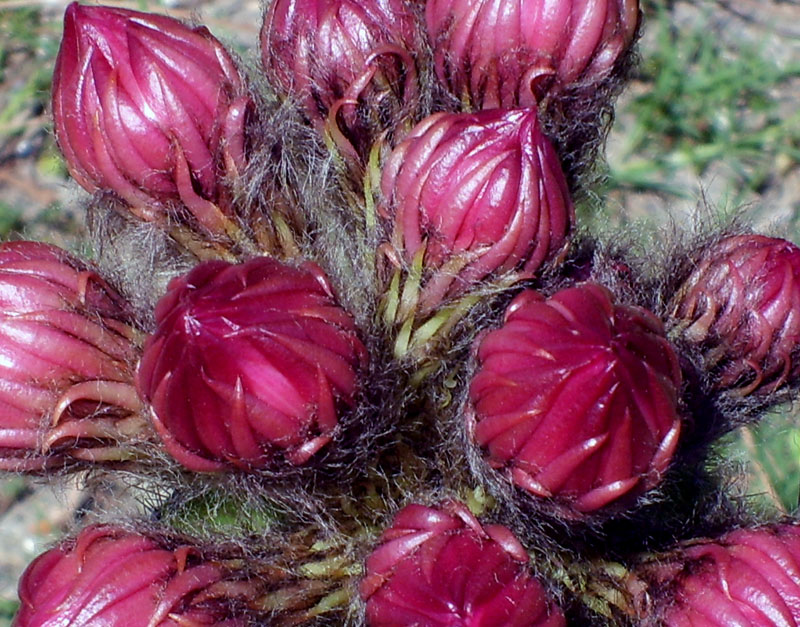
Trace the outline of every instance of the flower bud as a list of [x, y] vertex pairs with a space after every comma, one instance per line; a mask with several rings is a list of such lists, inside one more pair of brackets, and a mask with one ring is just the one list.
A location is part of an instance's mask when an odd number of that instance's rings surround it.
[[73, 3], [66, 9], [63, 38], [54, 73], [52, 104], [56, 136], [71, 174], [87, 191], [110, 190], [129, 204], [132, 212], [142, 219], [164, 221], [166, 211], [174, 214], [184, 205], [208, 234], [225, 235], [225, 224], [220, 204], [224, 175], [234, 175], [246, 165], [244, 126], [251, 100], [228, 52], [205, 28], [191, 28], [172, 18], [122, 9]]
[[800, 527], [793, 525], [776, 526], [737, 530], [717, 540], [696, 542], [668, 557], [661, 558], [654, 569], [662, 578], [653, 616], [644, 624], [671, 627], [698, 625], [710, 627], [727, 627], [731, 625], [775, 625], [800, 626]]
[[800, 362], [794, 354], [800, 341], [800, 248], [785, 240], [752, 234], [728, 237], [704, 249], [689, 275], [675, 296], [673, 313], [685, 340], [700, 347], [714, 387], [721, 390], [731, 390], [742, 395], [772, 391], [796, 379], [800, 368]]
[[143, 397], [152, 404], [152, 420], [169, 454], [192, 471], [214, 471], [234, 467], [249, 469], [268, 466], [280, 451], [293, 465], [303, 464], [336, 435], [339, 412], [354, 403], [359, 369], [366, 364], [366, 350], [357, 336], [353, 319], [337, 305], [326, 277], [310, 262], [297, 268], [264, 256], [238, 265], [216, 260], [200, 264], [187, 274], [173, 279], [155, 310], [157, 329], [146, 343], [138, 374], [138, 385]]
[[481, 526], [477, 519], [460, 503], [449, 503], [444, 509], [436, 509], [416, 504], [409, 505], [398, 513], [391, 527], [382, 534], [381, 543], [367, 558], [365, 576], [360, 585], [361, 596], [366, 602], [367, 625], [371, 627], [403, 627], [409, 625], [441, 626], [468, 625], [475, 627], [553, 627], [567, 624], [560, 609], [549, 601], [541, 584], [531, 576], [528, 566], [529, 557], [524, 548], [508, 528], [500, 525]]
[[435, 53], [435, 68], [438, 76], [456, 96], [478, 109], [520, 106], [535, 106], [543, 96], [575, 86], [593, 89], [606, 79], [631, 46], [638, 26], [640, 14], [638, 0], [609, 0], [597, 1], [575, 0], [515, 0], [430, 0], [426, 5], [426, 22], [428, 34]]
[[677, 400], [681, 379], [677, 357], [666, 339], [661, 322], [645, 309], [615, 303], [612, 294], [600, 285], [587, 283], [559, 291], [548, 299], [531, 290], [523, 291], [508, 307], [502, 327], [485, 335], [478, 343], [479, 366], [469, 388], [468, 431], [473, 441], [484, 449], [487, 464], [508, 474], [511, 481], [534, 497], [551, 499], [567, 514], [592, 512], [657, 485], [673, 456], [680, 430]]
[[240, 597], [246, 597], [249, 587], [245, 582], [235, 581], [223, 566], [203, 558], [198, 549], [186, 545], [171, 549], [155, 539], [116, 527], [96, 525], [86, 528], [74, 539], [44, 553], [28, 566], [19, 583], [20, 608], [14, 622], [15, 627], [40, 627], [60, 625], [104, 625], [134, 627], [189, 625], [243, 626], [249, 624], [244, 616]]
[[535, 109], [485, 111], [474, 113], [440, 113], [423, 120], [394, 151], [384, 169], [382, 178], [383, 212], [390, 223], [392, 244], [397, 256], [410, 265], [422, 254], [423, 284], [418, 307], [424, 312], [434, 309], [439, 303], [462, 293], [487, 276], [496, 276], [517, 269], [525, 276], [532, 276], [544, 262], [563, 249], [574, 220], [574, 210], [557, 154], [540, 130]]
[[19, 241], [0, 244], [0, 411], [0, 469], [33, 471], [79, 459], [91, 461], [115, 461], [127, 456], [120, 443], [132, 438], [144, 428], [144, 420], [139, 413], [140, 405], [134, 388], [131, 364], [135, 361], [134, 334], [125, 302], [110, 286], [84, 264], [59, 248], [35, 242]]
[[403, 110], [416, 96], [414, 60], [409, 52], [415, 49], [416, 25], [414, 17], [404, 0], [274, 0], [266, 13], [261, 35], [262, 60], [268, 78], [279, 92], [295, 100], [307, 118], [323, 129], [330, 114], [340, 110], [345, 137], [365, 156], [378, 134], [395, 123]]

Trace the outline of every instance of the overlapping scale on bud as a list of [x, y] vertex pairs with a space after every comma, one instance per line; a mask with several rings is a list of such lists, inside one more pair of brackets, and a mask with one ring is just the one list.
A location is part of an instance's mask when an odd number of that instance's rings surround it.
[[660, 320], [643, 308], [616, 303], [611, 293], [599, 284], [586, 283], [562, 290], [547, 299], [531, 289], [523, 292], [508, 306], [502, 326], [479, 339], [477, 346], [478, 368], [470, 384], [466, 426], [471, 440], [483, 449], [485, 462], [506, 474], [512, 483], [537, 499], [545, 499], [568, 517], [605, 509], [657, 485], [673, 457], [681, 427], [677, 406], [681, 377], [676, 355], [666, 338]]
[[452, 93], [473, 108], [486, 109], [500, 107], [535, 106], [544, 96], [580, 86], [588, 93], [609, 77], [629, 50], [636, 34], [640, 14], [638, 0], [606, 0], [599, 2], [580, 0], [432, 0], [426, 3], [426, 22], [429, 39], [434, 49], [436, 72]]
[[704, 248], [699, 254], [689, 276], [679, 288], [674, 298], [673, 316], [683, 339], [701, 348], [712, 386], [719, 390], [729, 390], [741, 395], [768, 393], [796, 381], [800, 368], [796, 353], [800, 338], [800, 248], [785, 240], [754, 234], [743, 234], [727, 237]]
[[357, 335], [353, 319], [337, 303], [327, 280], [319, 268], [309, 263], [296, 267], [263, 256], [238, 265], [216, 260], [202, 263], [187, 274], [173, 279], [155, 310], [157, 329], [146, 342], [137, 377], [140, 393], [152, 406], [152, 420], [168, 452], [185, 467], [194, 471], [213, 471], [237, 468], [248, 470], [267, 467], [280, 456], [296, 466], [305, 463], [338, 433], [339, 414], [354, 404], [358, 386], [358, 374], [367, 361], [366, 350]]
[[450, 502], [441, 509], [414, 504], [401, 509], [390, 527], [383, 532], [379, 543], [366, 560], [365, 575], [360, 585], [360, 594], [366, 605], [366, 622], [369, 627], [402, 627], [407, 625], [493, 627], [548, 627], [566, 625], [562, 611], [549, 600], [545, 588], [530, 574], [528, 553], [509, 529], [500, 525], [482, 526], [463, 504]]
[[37, 471], [82, 460], [90, 462], [114, 462], [128, 459], [135, 451], [126, 445], [147, 434], [146, 424], [133, 383], [133, 364], [137, 358], [136, 335], [126, 303], [117, 292], [85, 264], [59, 248], [37, 242], [20, 241], [0, 244], [0, 470]]
[[574, 210], [557, 154], [539, 128], [535, 108], [461, 113], [440, 113], [423, 120], [392, 153], [384, 169], [381, 184], [383, 200], [380, 209], [390, 234], [387, 258], [401, 271], [419, 275], [420, 289], [414, 298], [406, 297], [392, 317], [401, 322], [416, 313], [423, 317], [488, 277], [503, 279], [505, 274], [518, 270], [515, 280], [533, 276], [543, 263], [564, 249], [574, 221]]
[[230, 55], [205, 27], [192, 28], [173, 18], [124, 9], [73, 3], [66, 9], [63, 38], [56, 63], [52, 93], [52, 104], [56, 137], [73, 178], [88, 191], [111, 190], [129, 206], [129, 210], [139, 218], [164, 224], [169, 220], [185, 221], [185, 212], [192, 215], [192, 225], [205, 237], [241, 237], [231, 219], [230, 192], [226, 178], [238, 177], [247, 165], [247, 120], [254, 107], [246, 87]]
[[792, 523], [733, 531], [716, 540], [696, 541], [648, 566], [649, 578], [657, 580], [650, 592], [655, 606], [643, 624], [647, 626], [680, 627], [699, 625], [710, 627], [727, 627], [731, 625], [778, 625], [793, 627], [800, 625], [800, 528]]
[[418, 36], [415, 18], [405, 0], [274, 0], [267, 10], [261, 34], [262, 63], [270, 81], [283, 96], [292, 98], [301, 108], [305, 116], [320, 129], [330, 132], [337, 144], [348, 153], [354, 149], [363, 160], [380, 133], [395, 127], [414, 105], [417, 98], [416, 72], [414, 53]]
[[42, 554], [27, 568], [19, 583], [20, 607], [13, 624], [17, 627], [39, 627], [59, 625], [114, 625], [130, 627], [162, 627], [182, 625], [212, 625], [233, 627], [247, 625], [246, 604], [253, 595], [253, 585], [243, 579], [245, 573], [237, 574], [220, 562], [205, 558], [200, 548], [184, 545], [170, 548], [166, 542], [117, 527], [96, 525], [86, 528], [77, 536]]

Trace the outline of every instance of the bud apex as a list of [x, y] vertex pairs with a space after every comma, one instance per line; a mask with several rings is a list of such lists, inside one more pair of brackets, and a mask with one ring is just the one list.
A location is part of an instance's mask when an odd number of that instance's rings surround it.
[[391, 527], [382, 534], [381, 543], [367, 558], [365, 576], [360, 585], [361, 596], [366, 602], [367, 625], [371, 627], [402, 627], [408, 625], [425, 625], [431, 627], [462, 625], [477, 627], [553, 627], [565, 625], [565, 620], [559, 608], [548, 601], [545, 589], [529, 573], [527, 552], [509, 529], [499, 525], [482, 526], [466, 507], [458, 503], [450, 503], [442, 510], [415, 504], [407, 506], [398, 513]]
[[144, 220], [163, 220], [165, 211], [184, 205], [204, 229], [213, 235], [225, 234], [224, 220], [219, 205], [223, 174], [231, 175], [245, 166], [244, 127], [249, 101], [242, 81], [226, 49], [204, 28], [190, 28], [175, 19], [117, 8], [72, 4], [66, 10], [63, 39], [55, 67], [52, 100], [56, 136], [71, 174], [87, 191], [111, 190], [131, 206], [131, 211]]
[[530, 289], [520, 294], [507, 309], [503, 326], [485, 335], [478, 347], [479, 368], [470, 385], [469, 432], [474, 442], [483, 448], [489, 466], [506, 471], [512, 482], [535, 497], [556, 499], [556, 505], [569, 514], [591, 512], [657, 485], [672, 459], [680, 431], [677, 398], [681, 380], [677, 357], [666, 339], [660, 321], [644, 309], [615, 303], [612, 294], [600, 285], [587, 283], [559, 291], [548, 300]]
[[341, 409], [354, 403], [359, 369], [366, 364], [366, 350], [357, 336], [353, 319], [337, 305], [327, 280], [313, 263], [294, 267], [263, 256], [237, 266], [220, 260], [200, 264], [186, 275], [173, 279], [155, 310], [157, 329], [146, 343], [138, 374], [138, 386], [144, 398], [152, 404], [153, 422], [168, 452], [187, 468], [196, 471], [212, 471], [235, 467], [247, 469], [267, 466], [281, 450], [293, 465], [303, 464], [334, 437]]
[[532, 276], [545, 261], [563, 249], [574, 220], [574, 210], [557, 154], [540, 129], [535, 109], [485, 111], [474, 113], [440, 113], [423, 120], [393, 152], [383, 172], [382, 183], [383, 202], [382, 211], [390, 223], [392, 244], [397, 257], [411, 265], [419, 254], [423, 254], [423, 285], [418, 306], [424, 312], [434, 310], [439, 303], [462, 293], [489, 275], [498, 276], [518, 268], [526, 276]]
[[736, 530], [717, 540], [694, 543], [650, 567], [660, 580], [661, 595], [657, 595], [654, 615], [644, 624], [671, 627], [698, 625], [713, 627], [727, 627], [731, 625], [800, 625], [800, 527], [793, 525], [778, 526]]
[[505, 0], [432, 0], [426, 3], [426, 21], [428, 34], [435, 53], [435, 68], [439, 77], [449, 88], [453, 94], [479, 109], [520, 106], [535, 106], [543, 96], [574, 86], [594, 88], [611, 74], [615, 66], [630, 48], [638, 26], [640, 10], [637, 0], [576, 1], [572, 0], [520, 0], [510, 3]]
[[176, 625], [212, 625], [233, 627], [247, 625], [241, 602], [248, 592], [248, 584], [234, 580], [223, 566], [203, 559], [198, 550], [188, 546], [169, 549], [149, 537], [111, 526], [92, 526], [85, 529], [74, 539], [44, 553], [28, 566], [19, 584], [20, 608], [14, 622], [15, 627], [35, 627], [55, 625], [113, 625], [131, 627], [150, 627]]
[[35, 242], [19, 241], [0, 244], [0, 429], [0, 470], [38, 470], [77, 459], [92, 461], [117, 461], [127, 456], [119, 444], [141, 432], [145, 423], [139, 413], [140, 405], [134, 388], [131, 364], [137, 359], [125, 301], [104, 281], [81, 262], [59, 248]]
[[800, 248], [785, 240], [753, 234], [746, 234], [726, 238], [703, 250], [691, 273], [674, 298], [674, 315], [685, 339], [701, 348], [716, 389], [731, 390], [742, 395], [772, 391], [796, 379], [800, 368], [795, 352], [800, 340]]
[[416, 21], [404, 0], [274, 0], [267, 11], [261, 35], [262, 60], [268, 77], [278, 91], [294, 99], [308, 118], [318, 126], [325, 127], [330, 113], [335, 116], [339, 107], [344, 135], [365, 156], [378, 134], [395, 123], [403, 110], [416, 96], [414, 60], [409, 52], [416, 47]]

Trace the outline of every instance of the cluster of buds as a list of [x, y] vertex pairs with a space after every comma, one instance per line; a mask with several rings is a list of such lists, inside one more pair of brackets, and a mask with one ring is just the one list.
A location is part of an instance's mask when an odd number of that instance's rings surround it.
[[133, 369], [138, 352], [135, 344], [137, 335], [126, 302], [109, 284], [87, 266], [60, 248], [35, 242], [19, 241], [0, 244], [0, 449], [0, 469], [34, 471], [82, 460], [96, 463], [122, 461], [134, 454], [134, 449], [126, 445], [141, 437], [147, 437], [147, 429], [133, 383]]
[[520, 106], [535, 106], [544, 96], [577, 86], [588, 92], [597, 87], [625, 57], [635, 37], [639, 21], [640, 10], [636, 0], [613, 0], [594, 2], [570, 0], [553, 3], [543, 0], [428, 0], [425, 9], [427, 31], [435, 51], [435, 67], [437, 74], [455, 96], [477, 109]]
[[233, 467], [251, 469], [270, 465], [279, 450], [294, 465], [303, 464], [335, 437], [340, 409], [354, 404], [358, 372], [366, 363], [366, 350], [358, 338], [352, 318], [337, 305], [327, 279], [319, 268], [310, 263], [298, 268], [265, 256], [240, 264], [217, 261], [203, 262], [186, 275], [174, 278], [155, 310], [157, 328], [145, 344], [137, 378], [142, 397], [152, 404], [152, 421], [167, 451], [186, 468], [195, 471], [215, 471]]
[[76, 538], [42, 554], [26, 570], [19, 584], [21, 606], [13, 624], [17, 627], [33, 627], [58, 624], [166, 627], [176, 625], [215, 625], [221, 627], [243, 627], [250, 624], [247, 614], [247, 604], [254, 596], [255, 586], [246, 580], [246, 572], [236, 572], [223, 563], [205, 558], [196, 547], [183, 545], [172, 548], [155, 538], [112, 526], [98, 525], [85, 528]]
[[263, 66], [273, 86], [284, 96], [294, 100], [308, 119], [323, 132], [327, 132], [346, 156], [362, 160], [367, 156], [379, 135], [396, 127], [413, 108], [417, 99], [416, 66], [413, 52], [417, 47], [417, 25], [411, 9], [404, 0], [372, 0], [366, 3], [356, 0], [276, 0], [268, 8], [261, 33], [261, 47]]
[[407, 625], [495, 627], [558, 627], [566, 624], [561, 610], [549, 599], [543, 587], [531, 574], [528, 567], [529, 556], [522, 545], [509, 529], [501, 525], [482, 525], [462, 503], [450, 502], [440, 509], [416, 504], [408, 505], [397, 514], [391, 526], [382, 533], [379, 546], [367, 557], [365, 575], [360, 584], [360, 594], [366, 602], [366, 623], [372, 627], [402, 627]]
[[700, 347], [714, 387], [744, 396], [751, 394], [765, 394], [795, 382], [800, 371], [796, 348], [800, 342], [800, 248], [785, 240], [754, 234], [744, 234], [727, 237], [704, 248], [694, 263], [693, 269], [675, 295], [672, 315], [683, 339]]
[[620, 500], [658, 485], [676, 450], [681, 426], [677, 405], [681, 376], [676, 355], [664, 335], [663, 325], [653, 314], [641, 308], [616, 304], [609, 290], [597, 284], [586, 283], [560, 291], [548, 299], [533, 290], [524, 291], [508, 306], [502, 326], [479, 340], [477, 348], [479, 366], [472, 380], [466, 421], [469, 438], [484, 450], [487, 465], [506, 472], [511, 482], [537, 499], [556, 499], [570, 514], [592, 513]]

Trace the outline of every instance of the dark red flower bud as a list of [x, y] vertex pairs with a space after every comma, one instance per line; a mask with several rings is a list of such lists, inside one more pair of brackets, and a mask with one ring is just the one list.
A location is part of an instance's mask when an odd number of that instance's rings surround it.
[[133, 213], [146, 220], [163, 220], [165, 211], [185, 205], [204, 229], [214, 235], [224, 235], [226, 224], [218, 203], [224, 174], [233, 175], [246, 165], [244, 125], [250, 101], [234, 63], [224, 47], [204, 28], [191, 28], [172, 18], [117, 8], [72, 4], [66, 10], [63, 38], [54, 73], [52, 100], [56, 136], [71, 174], [87, 191], [111, 190], [129, 204]]
[[70, 458], [97, 461], [122, 459], [127, 455], [120, 443], [134, 436], [144, 428], [144, 420], [139, 413], [140, 405], [133, 383], [132, 365], [135, 361], [134, 335], [125, 301], [104, 281], [84, 264], [59, 248], [35, 242], [20, 241], [0, 244], [0, 470], [40, 470], [48, 466], [66, 463]]
[[303, 464], [335, 436], [340, 410], [354, 403], [359, 369], [366, 364], [366, 350], [357, 336], [353, 320], [336, 302], [329, 284], [319, 268], [309, 263], [297, 268], [264, 256], [236, 266], [222, 261], [202, 263], [186, 275], [173, 279], [155, 310], [157, 329], [147, 342], [137, 375], [142, 396], [152, 404], [153, 422], [168, 452], [191, 471], [212, 471], [235, 467], [248, 469], [267, 466], [281, 450], [292, 464]]
[[565, 619], [559, 608], [550, 602], [541, 584], [531, 576], [528, 566], [529, 557], [521, 544], [508, 528], [500, 525], [482, 525], [462, 504], [451, 503], [441, 510], [415, 504], [409, 505], [398, 513], [391, 527], [382, 534], [381, 543], [367, 558], [365, 576], [360, 585], [361, 596], [366, 602], [367, 624], [372, 627], [404, 627], [410, 625], [425, 625], [429, 627], [551, 627], [565, 625]]
[[20, 609], [13, 623], [14, 627], [54, 627], [58, 625], [97, 625], [125, 627], [175, 627], [179, 625], [210, 625], [231, 627], [247, 625], [239, 598], [247, 595], [248, 584], [234, 580], [223, 566], [202, 558], [198, 550], [187, 545], [172, 549], [149, 537], [111, 526], [92, 526], [85, 529], [74, 539], [44, 553], [28, 566], [19, 583]]
[[534, 106], [543, 95], [577, 85], [592, 89], [609, 76], [617, 63], [629, 49], [636, 33], [640, 12], [637, 0], [451, 0], [429, 0], [426, 5], [426, 19], [428, 34], [435, 51], [435, 71], [454, 94], [479, 109], [520, 106]]
[[591, 512], [657, 485], [670, 462], [678, 440], [681, 424], [676, 407], [681, 378], [677, 357], [665, 337], [661, 322], [643, 308], [616, 304], [611, 293], [600, 285], [588, 283], [560, 291], [548, 299], [531, 290], [523, 291], [507, 309], [503, 325], [479, 340], [479, 366], [470, 386], [469, 432], [474, 442], [485, 449], [486, 460], [492, 467], [506, 471], [513, 483], [537, 498], [554, 498], [566, 511]]
[[800, 339], [800, 248], [785, 240], [753, 234], [746, 234], [726, 238], [704, 249], [692, 271], [675, 296], [673, 315], [678, 321], [684, 339], [701, 347], [715, 388], [746, 395], [755, 392], [769, 392], [796, 378], [800, 369], [800, 364], [795, 355]]
[[[313, 123], [324, 129], [330, 113], [340, 111], [346, 138], [364, 154], [380, 132], [397, 122], [398, 115], [416, 96], [414, 60], [411, 53], [415, 48], [417, 30], [414, 17], [404, 0], [274, 0], [267, 11], [261, 35], [263, 65], [271, 82], [284, 95], [294, 99]], [[335, 131], [336, 122], [327, 128]]]
[[410, 265], [422, 254], [423, 285], [418, 306], [424, 312], [432, 310], [442, 301], [462, 293], [489, 275], [497, 277], [512, 270], [520, 270], [523, 276], [532, 276], [546, 260], [564, 248], [574, 220], [574, 210], [557, 154], [538, 126], [536, 109], [484, 111], [470, 114], [440, 113], [423, 120], [394, 151], [384, 169], [382, 178], [383, 212], [391, 224], [391, 243], [398, 257]]
[[701, 625], [706, 627], [755, 626], [780, 626], [795, 627], [800, 624], [800, 527], [792, 524], [734, 531], [717, 540], [694, 543], [670, 557], [662, 558], [652, 569], [665, 580], [660, 582], [661, 594], [657, 597], [655, 613], [645, 624], [669, 627], [686, 627]]

